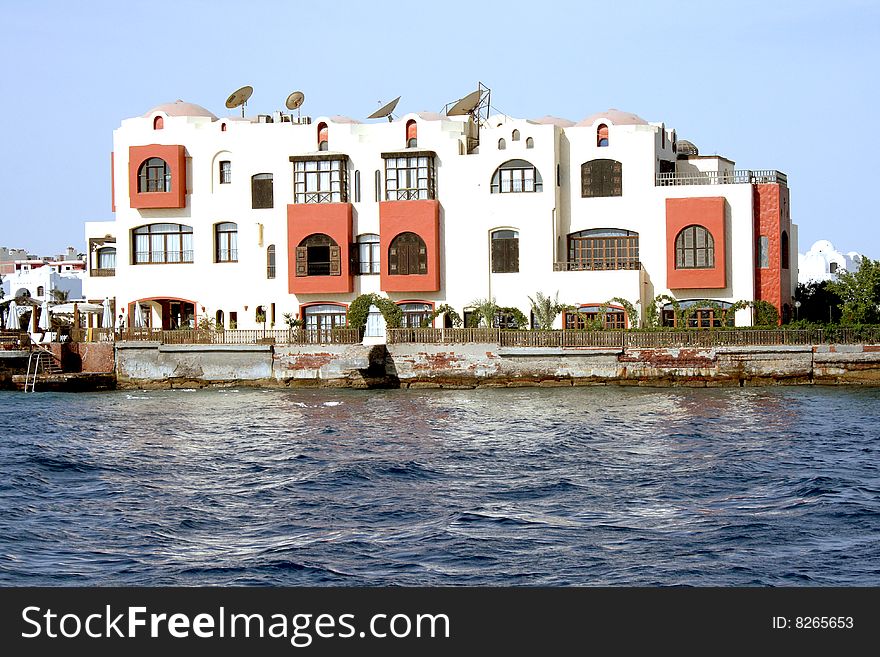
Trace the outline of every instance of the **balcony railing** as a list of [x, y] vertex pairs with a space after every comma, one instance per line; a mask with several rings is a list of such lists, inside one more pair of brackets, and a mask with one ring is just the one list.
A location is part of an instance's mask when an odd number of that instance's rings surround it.
[[115, 276], [115, 268], [93, 268], [90, 272], [90, 277], [110, 277]]
[[787, 185], [787, 175], [777, 170], [732, 170], [719, 172], [699, 172], [687, 173], [673, 172], [656, 174], [655, 185], [660, 186], [729, 184], [762, 184], [773, 183]]
[[576, 261], [554, 262], [553, 271], [614, 271], [639, 270], [641, 266], [639, 260], [619, 260], [615, 262], [587, 261]]
[[[298, 328], [287, 330], [213, 330], [193, 329], [167, 330], [148, 328], [130, 328], [116, 331], [113, 339], [120, 341], [154, 341], [166, 344], [339, 344], [355, 344], [361, 342], [360, 330], [343, 327], [328, 329], [308, 329]], [[101, 341], [108, 341], [112, 338], [103, 336]]]
[[194, 255], [192, 250], [187, 250], [183, 251], [136, 251], [134, 264], [168, 264], [193, 263], [193, 259]]

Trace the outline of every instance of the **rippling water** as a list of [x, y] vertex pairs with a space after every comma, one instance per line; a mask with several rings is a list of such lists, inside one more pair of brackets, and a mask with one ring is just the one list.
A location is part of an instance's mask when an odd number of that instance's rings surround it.
[[0, 585], [36, 585], [880, 585], [880, 481], [878, 452], [880, 389], [764, 388], [748, 390], [594, 388], [437, 391], [230, 390], [123, 392], [72, 395], [0, 392]]

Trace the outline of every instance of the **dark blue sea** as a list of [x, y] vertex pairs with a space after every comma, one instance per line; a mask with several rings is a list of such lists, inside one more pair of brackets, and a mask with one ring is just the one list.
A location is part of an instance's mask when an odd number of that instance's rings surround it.
[[590, 387], [559, 389], [498, 389], [461, 391], [189, 390], [71, 394], [0, 392], [0, 585], [353, 585], [880, 586], [880, 389], [826, 388], [649, 389]]

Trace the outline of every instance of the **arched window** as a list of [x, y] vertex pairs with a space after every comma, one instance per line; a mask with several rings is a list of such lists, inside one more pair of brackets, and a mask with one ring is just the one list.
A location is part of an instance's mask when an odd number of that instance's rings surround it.
[[[735, 322], [734, 313], [728, 312], [732, 305], [731, 303], [704, 299], [679, 301], [679, 307], [685, 320], [685, 325], [689, 328], [708, 328], [726, 326], [734, 326]], [[661, 317], [663, 326], [678, 326], [678, 320], [672, 303], [667, 303], [662, 307]]]
[[597, 159], [586, 162], [581, 165], [582, 193], [582, 198], [622, 196], [622, 165], [619, 161], [607, 159]]
[[329, 147], [328, 140], [328, 127], [326, 123], [322, 122], [317, 125], [318, 139], [318, 151], [327, 151]]
[[491, 267], [493, 273], [515, 273], [519, 271], [519, 244], [518, 232], [514, 230], [504, 229], [492, 231], [491, 236]]
[[784, 230], [781, 234], [780, 244], [781, 254], [781, 269], [789, 269], [789, 240], [788, 233]]
[[300, 242], [296, 249], [296, 276], [336, 276], [341, 275], [341, 253], [340, 248], [334, 240], [325, 234], [313, 234]]
[[222, 330], [225, 326], [224, 321], [225, 319], [223, 310], [217, 310], [215, 314], [215, 327]]
[[38, 286], [36, 292], [36, 296], [41, 298], [44, 294], [44, 286]]
[[619, 270], [636, 270], [640, 269], [639, 252], [639, 234], [633, 231], [609, 228], [603, 228], [582, 231], [568, 235], [568, 262], [564, 263], [567, 270], [586, 271]]
[[407, 147], [417, 147], [417, 124], [415, 120], [411, 119], [406, 123], [406, 143]]
[[260, 324], [265, 324], [267, 319], [267, 315], [265, 306], [259, 305], [255, 309], [255, 323]]
[[116, 247], [104, 247], [97, 250], [97, 259], [96, 263], [97, 269], [104, 270], [115, 270], [116, 262]]
[[379, 235], [373, 234], [364, 234], [357, 237], [357, 246], [358, 264], [357, 273], [362, 274], [378, 274], [381, 272], [380, 267], [380, 239]]
[[676, 237], [675, 241], [676, 257], [676, 269], [709, 269], [715, 267], [714, 248], [714, 239], [712, 235], [704, 226], [692, 225], [681, 230]]
[[237, 224], [232, 222], [223, 222], [215, 225], [215, 262], [219, 263], [224, 262], [237, 262]]
[[132, 264], [187, 263], [193, 263], [193, 231], [192, 226], [164, 223], [141, 226], [132, 230], [133, 254]]
[[576, 310], [566, 310], [564, 314], [564, 328], [569, 329], [586, 329], [593, 328], [601, 320], [601, 325], [595, 328], [612, 329], [625, 329], [627, 320], [625, 311], [622, 307], [614, 305], [590, 304], [578, 306]]
[[148, 159], [141, 164], [138, 173], [138, 192], [171, 192], [171, 169], [163, 159], [154, 157]]
[[[222, 132], [226, 132], [227, 130], [227, 126], [226, 122], [222, 122], [220, 128]], [[221, 312], [222, 314], [222, 310], [217, 312]]]
[[528, 137], [526, 140], [526, 149], [530, 149], [534, 148], [534, 141], [532, 137]]
[[160, 116], [155, 116], [153, 123], [153, 130], [162, 130], [164, 127], [164, 119]]
[[430, 303], [416, 302], [397, 303], [402, 311], [401, 328], [418, 328], [427, 324], [428, 317], [432, 314], [433, 308]]
[[303, 322], [305, 330], [309, 332], [309, 341], [314, 340], [320, 342], [331, 342], [333, 327], [346, 327], [346, 307], [342, 305], [324, 303], [326, 304], [315, 304], [302, 307]]
[[541, 175], [534, 165], [524, 160], [517, 159], [508, 161], [499, 166], [493, 175], [490, 189], [491, 193], [541, 192], [543, 185]]
[[607, 147], [609, 144], [608, 126], [605, 124], [600, 124], [597, 128], [597, 147]]
[[273, 208], [274, 204], [273, 183], [273, 174], [269, 173], [260, 173], [252, 176], [252, 209], [262, 209]]
[[396, 236], [392, 241], [389, 247], [388, 262], [388, 274], [393, 275], [422, 275], [427, 274], [427, 251], [425, 243], [420, 236], [411, 232], [405, 232]]
[[274, 244], [268, 246], [266, 251], [267, 265], [267, 273], [266, 275], [267, 279], [274, 279], [276, 276], [276, 248]]
[[511, 140], [514, 141], [519, 141], [520, 139], [520, 132], [517, 128], [512, 131]]
[[355, 170], [354, 175], [354, 202], [361, 202], [361, 175], [359, 170]]
[[499, 138], [498, 143], [498, 150], [505, 150], [506, 148], [506, 142], [503, 138]]

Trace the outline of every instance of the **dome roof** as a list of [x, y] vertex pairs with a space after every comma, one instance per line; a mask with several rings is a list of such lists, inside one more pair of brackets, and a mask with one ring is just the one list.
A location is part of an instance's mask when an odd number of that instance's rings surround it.
[[676, 153], [686, 155], [699, 155], [699, 152], [697, 146], [691, 142], [686, 140], [678, 140], [676, 143]]
[[529, 120], [532, 123], [550, 125], [555, 125], [561, 127], [571, 127], [575, 125], [575, 122], [568, 119], [549, 115], [545, 115], [544, 117]]
[[176, 101], [159, 105], [153, 108], [143, 115], [146, 117], [156, 112], [163, 112], [169, 116], [201, 116], [210, 118], [216, 120], [217, 118], [213, 113], [201, 106], [178, 99]]
[[647, 121], [637, 115], [615, 109], [608, 109], [607, 111], [595, 113], [585, 118], [575, 125], [582, 127], [585, 126], [591, 126], [599, 119], [604, 119], [614, 125], [648, 125]]

